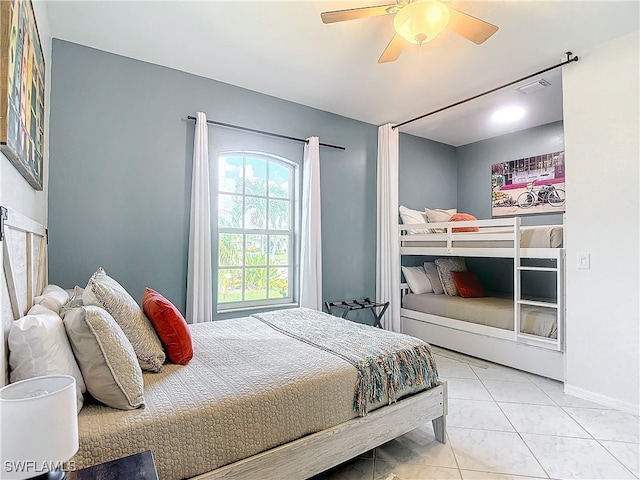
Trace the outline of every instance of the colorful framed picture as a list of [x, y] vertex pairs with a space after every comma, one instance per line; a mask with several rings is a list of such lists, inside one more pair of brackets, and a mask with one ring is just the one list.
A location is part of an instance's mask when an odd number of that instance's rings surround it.
[[565, 209], [565, 171], [564, 152], [556, 152], [491, 165], [491, 183], [492, 217], [529, 215], [536, 214], [563, 213]]
[[26, 179], [32, 187], [38, 190], [43, 190], [44, 113], [45, 77], [45, 64], [32, 4], [30, 0], [1, 0], [0, 5], [0, 149]]

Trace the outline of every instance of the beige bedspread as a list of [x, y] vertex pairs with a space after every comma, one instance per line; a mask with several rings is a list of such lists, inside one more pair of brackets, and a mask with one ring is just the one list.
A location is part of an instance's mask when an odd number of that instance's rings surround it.
[[160, 374], [144, 373], [146, 408], [130, 411], [121, 411], [88, 402], [79, 414], [80, 449], [73, 460], [79, 468], [149, 449], [153, 451], [160, 479], [181, 479], [209, 471], [311, 433], [331, 427], [358, 416], [353, 407], [354, 388], [358, 371], [345, 360], [279, 332], [257, 319], [246, 318], [200, 324], [191, 326], [194, 345], [194, 357], [188, 366], [166, 364]]

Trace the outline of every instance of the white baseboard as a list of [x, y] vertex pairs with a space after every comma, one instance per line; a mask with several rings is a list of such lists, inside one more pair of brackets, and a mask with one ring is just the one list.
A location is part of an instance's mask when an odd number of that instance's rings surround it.
[[640, 415], [640, 405], [635, 405], [631, 403], [615, 399], [611, 397], [593, 392], [565, 383], [564, 388], [564, 393], [570, 395], [605, 406], [636, 415]]

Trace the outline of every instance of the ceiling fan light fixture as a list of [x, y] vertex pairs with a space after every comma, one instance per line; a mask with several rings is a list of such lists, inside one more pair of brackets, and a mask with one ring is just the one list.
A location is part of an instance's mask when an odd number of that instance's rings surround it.
[[438, 1], [428, 0], [419, 0], [408, 4], [404, 7], [395, 15], [394, 22], [394, 28], [399, 35], [409, 43], [421, 45], [434, 39], [446, 28], [450, 20], [450, 12], [447, 6]]

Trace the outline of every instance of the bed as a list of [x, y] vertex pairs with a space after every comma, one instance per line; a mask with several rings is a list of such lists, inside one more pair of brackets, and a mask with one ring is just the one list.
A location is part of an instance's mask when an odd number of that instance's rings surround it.
[[[402, 376], [416, 380], [403, 384], [382, 379], [383, 388], [373, 388], [377, 363], [357, 363], [349, 352], [341, 353], [335, 345], [314, 341], [315, 337], [293, 327], [308, 323], [304, 315], [320, 316], [313, 328], [337, 328], [335, 338], [359, 339], [363, 345], [375, 341], [367, 335], [387, 335], [397, 342], [393, 356], [401, 366], [405, 350], [419, 347], [422, 361], [433, 358], [416, 339], [356, 324], [320, 313], [298, 309], [290, 311], [191, 326], [195, 356], [187, 366], [165, 364], [162, 373], [143, 373], [146, 407], [126, 411], [110, 408], [88, 399], [78, 416], [80, 448], [73, 461], [77, 468], [152, 449], [161, 479], [196, 478], [306, 478], [324, 471], [432, 420], [437, 440], [445, 443], [446, 383], [437, 380], [437, 371], [400, 369]], [[7, 333], [12, 321], [26, 312], [46, 283], [46, 231], [42, 226], [10, 210], [2, 226], [4, 233], [3, 327], [5, 332], [2, 356], [4, 383], [7, 379]]]
[[[514, 299], [502, 293], [495, 293], [489, 292], [486, 297], [476, 298], [463, 298], [459, 296], [437, 295], [433, 293], [414, 294], [410, 293], [403, 296], [403, 308], [410, 310], [496, 328], [508, 331], [514, 331]], [[551, 309], [535, 306], [523, 305], [520, 314], [521, 331], [526, 334], [553, 339], [557, 339], [557, 317]]]
[[[465, 298], [427, 293], [413, 294], [406, 283], [401, 284], [401, 320], [403, 332], [423, 339], [428, 338], [432, 344], [558, 380], [564, 381], [564, 270], [563, 225], [522, 226], [519, 217], [501, 219], [428, 222], [417, 223], [422, 215], [417, 211], [412, 211], [417, 221], [398, 224], [398, 239], [401, 264], [403, 256], [419, 256], [427, 259], [457, 257], [480, 257], [513, 259], [513, 292], [509, 294], [490, 295], [483, 298]], [[531, 298], [522, 294], [525, 279], [536, 275], [546, 275], [555, 287], [553, 298]]]

